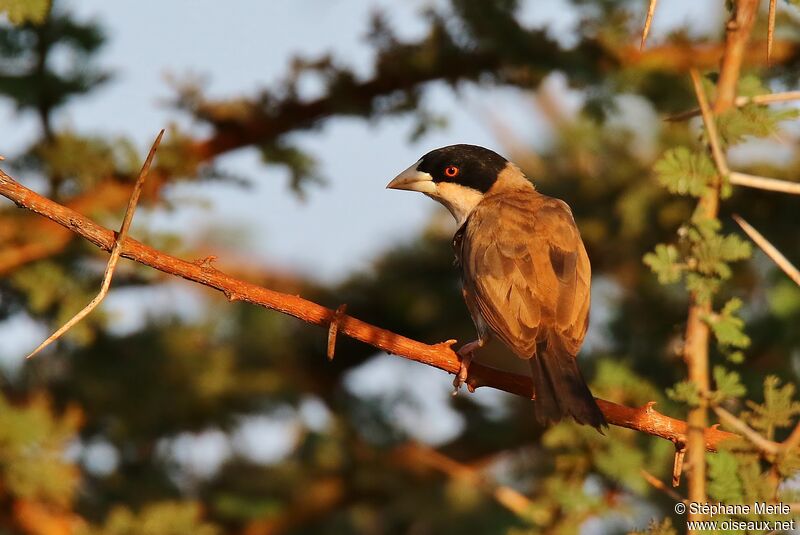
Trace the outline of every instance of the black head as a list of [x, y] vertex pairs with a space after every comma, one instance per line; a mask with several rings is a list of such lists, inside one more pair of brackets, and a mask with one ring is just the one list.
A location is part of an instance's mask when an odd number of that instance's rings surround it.
[[458, 184], [485, 193], [490, 189], [495, 182], [499, 174], [507, 165], [507, 160], [495, 152], [480, 146], [462, 144], [458, 144], [436, 149], [424, 155], [417, 166], [417, 170], [431, 175], [434, 183], [446, 182]]

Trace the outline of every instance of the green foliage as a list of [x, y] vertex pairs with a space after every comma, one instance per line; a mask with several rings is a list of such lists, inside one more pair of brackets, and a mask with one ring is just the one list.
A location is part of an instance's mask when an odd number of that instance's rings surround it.
[[[10, 283], [25, 296], [30, 311], [38, 315], [50, 318], [56, 327], [62, 325], [87, 304], [96, 293], [89, 290], [76, 277], [72, 276], [59, 264], [47, 261], [36, 263], [28, 268], [14, 273]], [[97, 326], [103, 325], [105, 318], [101, 310], [73, 327], [64, 335], [66, 339], [82, 344], [90, 343], [94, 336], [94, 331]]]
[[794, 109], [775, 109], [767, 106], [750, 103], [743, 106], [732, 108], [718, 116], [717, 122], [719, 135], [722, 143], [727, 146], [734, 145], [743, 141], [748, 137], [767, 137], [773, 135], [778, 131], [779, 123], [800, 117], [800, 110]]
[[708, 492], [710, 497], [722, 503], [735, 504], [739, 504], [744, 503], [744, 490], [739, 475], [739, 471], [740, 467], [736, 457], [733, 453], [725, 450], [721, 450], [715, 455], [711, 455], [707, 456], [709, 476]]
[[760, 77], [753, 74], [746, 74], [741, 76], [737, 84], [737, 94], [741, 96], [752, 97], [771, 93], [768, 87], [765, 86]]
[[[39, 26], [26, 25], [8, 28], [0, 26], [0, 54], [4, 60], [0, 70], [0, 94], [10, 98], [18, 109], [37, 111], [42, 119], [45, 130], [50, 131], [50, 114], [73, 97], [85, 94], [109, 79], [108, 72], [95, 68], [90, 59], [91, 55], [99, 50], [105, 39], [96, 23], [81, 23], [68, 15], [51, 13]], [[43, 0], [8, 0], [19, 6], [27, 4], [26, 9], [37, 6], [41, 9]], [[53, 61], [43, 61], [57, 50], [61, 51], [61, 60], [56, 68]]]
[[593, 455], [593, 463], [597, 470], [612, 481], [616, 481], [639, 493], [645, 493], [647, 489], [647, 482], [642, 478], [641, 471], [646, 462], [646, 451], [630, 445], [623, 441], [611, 440], [607, 447]]
[[269, 144], [261, 147], [263, 161], [268, 164], [280, 164], [285, 166], [290, 172], [290, 185], [296, 191], [300, 192], [300, 186], [309, 179], [319, 182], [321, 179], [317, 171], [315, 159], [299, 148], [283, 143]]
[[692, 407], [698, 406], [700, 402], [700, 395], [696, 383], [689, 381], [681, 381], [666, 390], [668, 397], [674, 401], [684, 403]]
[[6, 13], [10, 22], [15, 25], [19, 25], [27, 23], [40, 24], [44, 22], [50, 9], [50, 0], [0, 0], [0, 13]]
[[687, 148], [682, 146], [667, 150], [655, 164], [653, 168], [659, 183], [669, 191], [675, 194], [699, 197], [706, 193], [713, 180], [716, 173], [713, 163], [705, 152], [691, 151]]
[[751, 340], [744, 332], [744, 322], [737, 314], [743, 304], [740, 298], [731, 298], [718, 313], [709, 315], [703, 318], [710, 326], [720, 346], [725, 350], [729, 348], [737, 348], [741, 349], [749, 347]]
[[689, 249], [689, 256], [692, 261], [692, 268], [701, 275], [708, 277], [715, 277], [724, 281], [730, 278], [732, 273], [728, 263], [749, 258], [752, 253], [752, 248], [749, 242], [744, 240], [736, 234], [723, 235], [719, 233], [722, 224], [716, 219], [711, 219], [695, 216], [692, 220], [692, 224], [686, 227], [686, 239]]
[[593, 391], [600, 393], [604, 399], [612, 400], [620, 403], [640, 406], [653, 401], [658, 402], [662, 399], [663, 395], [659, 388], [646, 378], [634, 372], [628, 364], [612, 358], [603, 358], [597, 364], [597, 368], [592, 385]]
[[768, 292], [768, 300], [770, 308], [779, 318], [788, 319], [800, 313], [800, 287], [792, 281], [780, 279]]
[[216, 535], [221, 532], [217, 527], [201, 519], [201, 508], [199, 504], [188, 502], [164, 502], [145, 506], [140, 512], [135, 513], [126, 507], [116, 507], [110, 513], [104, 524], [98, 527], [86, 526], [79, 530], [79, 535], [184, 535], [188, 534], [199, 535]]
[[0, 395], [0, 479], [3, 483], [4, 490], [16, 497], [64, 506], [70, 503], [80, 478], [77, 468], [65, 459], [65, 449], [74, 438], [82, 419], [80, 411], [72, 407], [59, 416], [54, 414], [50, 404], [44, 396], [37, 396], [25, 405], [15, 406]]
[[710, 393], [710, 401], [713, 403], [720, 403], [730, 398], [740, 398], [746, 394], [746, 388], [741, 382], [740, 374], [734, 371], [728, 371], [722, 366], [714, 366], [713, 373], [714, 382], [717, 389]]
[[743, 413], [741, 417], [754, 429], [761, 432], [769, 439], [773, 439], [775, 430], [791, 426], [796, 416], [800, 414], [800, 402], [794, 401], [795, 385], [790, 383], [780, 386], [780, 379], [774, 376], [767, 376], [764, 381], [764, 402], [759, 404], [749, 400], [746, 403], [750, 410]]
[[660, 284], [670, 284], [680, 280], [684, 267], [679, 261], [679, 253], [676, 247], [670, 244], [657, 244], [654, 252], [648, 253], [644, 256], [644, 262], [658, 277]]
[[[643, 260], [658, 277], [661, 284], [675, 283], [685, 275], [687, 289], [696, 294], [701, 301], [709, 301], [718, 290], [721, 282], [730, 278], [733, 273], [728, 263], [749, 258], [752, 252], [751, 244], [735, 234], [723, 235], [719, 233], [721, 225], [718, 220], [695, 216], [690, 223], [683, 226], [679, 232], [680, 239], [679, 246], [668, 244], [658, 244], [654, 253], [647, 253]], [[721, 326], [723, 335], [734, 335], [730, 327], [735, 323], [731, 320]], [[724, 315], [726, 319], [732, 318], [733, 310]]]
[[41, 162], [41, 170], [49, 176], [58, 176], [62, 181], [72, 179], [82, 188], [89, 188], [99, 182], [115, 177], [117, 173], [131, 174], [140, 163], [138, 155], [131, 143], [122, 138], [92, 137], [82, 137], [71, 131], [57, 132], [51, 139], [45, 140], [33, 149], [36, 159]]
[[176, 126], [173, 126], [166, 131], [163, 139], [158, 151], [157, 160], [158, 167], [170, 176], [177, 177], [189, 177], [197, 175], [200, 172], [201, 162], [192, 142], [192, 138]]

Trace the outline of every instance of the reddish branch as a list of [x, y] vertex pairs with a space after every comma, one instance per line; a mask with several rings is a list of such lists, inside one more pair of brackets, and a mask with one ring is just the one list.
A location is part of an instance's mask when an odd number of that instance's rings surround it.
[[717, 86], [717, 96], [715, 100], [715, 112], [720, 113], [733, 106], [736, 96], [736, 92], [742, 64], [749, 49], [748, 44], [754, 23], [758, 12], [759, 0], [739, 0], [733, 3], [734, 12], [726, 26], [726, 37], [719, 78]]
[[[290, 315], [308, 323], [327, 327], [337, 318], [338, 332], [392, 354], [432, 366], [452, 374], [458, 373], [459, 359], [448, 342], [431, 345], [420, 342], [372, 325], [345, 314], [338, 316], [335, 311], [297, 296], [278, 292], [231, 277], [202, 261], [190, 262], [168, 255], [128, 238], [122, 247], [122, 256], [169, 274], [183, 278], [223, 292], [232, 301], [243, 301]], [[39, 214], [67, 228], [104, 250], [111, 251], [115, 241], [115, 233], [68, 207], [61, 205], [30, 190], [0, 171], [0, 193], [21, 207]], [[639, 431], [669, 440], [678, 445], [685, 443], [687, 434], [687, 423], [656, 412], [652, 403], [635, 409], [598, 398], [598, 404], [610, 424]], [[533, 389], [530, 378], [474, 363], [470, 368], [468, 384], [472, 389], [487, 386], [529, 398]], [[712, 427], [704, 430], [705, 448], [715, 452], [721, 441], [739, 436]]]
[[[0, 275], [12, 272], [27, 263], [49, 257], [62, 252], [75, 236], [72, 232], [45, 219], [27, 217], [16, 217], [6, 213], [0, 216], [0, 226], [3, 230], [0, 236], [0, 243], [6, 246], [0, 251]], [[115, 210], [126, 205], [130, 195], [130, 183], [125, 183], [115, 179], [110, 179], [99, 184], [89, 192], [75, 197], [68, 202], [67, 206], [78, 212], [89, 214], [100, 213]], [[159, 187], [163, 182], [163, 177], [151, 176], [150, 186]]]

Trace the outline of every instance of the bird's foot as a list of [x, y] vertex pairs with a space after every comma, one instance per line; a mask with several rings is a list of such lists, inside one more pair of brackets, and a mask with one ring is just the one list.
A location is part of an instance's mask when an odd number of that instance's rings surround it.
[[462, 384], [466, 383], [468, 376], [468, 372], [470, 364], [474, 356], [474, 352], [483, 346], [484, 342], [480, 340], [475, 340], [477, 341], [470, 342], [461, 347], [457, 352], [460, 358], [460, 368], [453, 381], [454, 390], [451, 395], [456, 396], [458, 393]]

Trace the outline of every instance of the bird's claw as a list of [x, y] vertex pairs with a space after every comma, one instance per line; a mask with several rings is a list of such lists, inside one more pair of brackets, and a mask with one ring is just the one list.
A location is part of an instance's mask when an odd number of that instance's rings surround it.
[[452, 393], [453, 397], [457, 395], [461, 387], [467, 380], [469, 367], [474, 355], [475, 350], [483, 346], [483, 343], [479, 340], [470, 342], [461, 347], [457, 352], [460, 358], [460, 368], [453, 381], [454, 389]]

